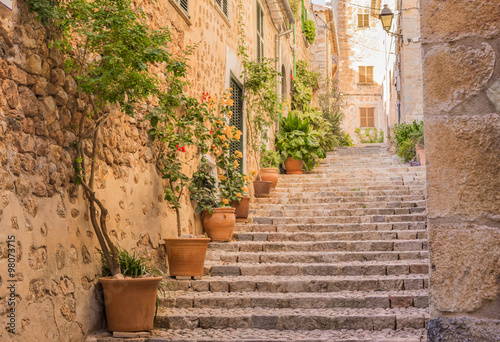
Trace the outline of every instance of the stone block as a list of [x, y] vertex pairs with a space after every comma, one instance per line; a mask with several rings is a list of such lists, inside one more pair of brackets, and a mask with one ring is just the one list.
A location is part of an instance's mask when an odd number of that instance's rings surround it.
[[391, 308], [408, 308], [413, 306], [413, 296], [411, 295], [394, 295], [390, 296], [390, 302]]
[[479, 319], [468, 317], [437, 317], [437, 318], [430, 320], [428, 326], [428, 341], [432, 342], [445, 341], [500, 341], [500, 320], [495, 320]]
[[425, 328], [425, 320], [423, 316], [412, 315], [404, 316], [400, 315], [402, 316], [397, 316], [396, 324], [396, 328], [399, 329], [409, 328], [414, 329], [421, 329]]
[[256, 285], [257, 284], [253, 281], [234, 281], [230, 283], [230, 292], [251, 292], [255, 291]]
[[229, 290], [229, 286], [228, 281], [219, 281], [211, 280], [210, 283], [210, 291], [213, 292], [228, 292]]

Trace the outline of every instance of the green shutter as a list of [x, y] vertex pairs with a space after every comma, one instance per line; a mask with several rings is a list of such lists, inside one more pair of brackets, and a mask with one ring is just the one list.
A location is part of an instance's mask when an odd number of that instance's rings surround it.
[[[232, 89], [232, 93], [233, 105], [231, 109], [233, 113], [230, 120], [230, 126], [234, 126], [238, 129], [243, 132], [243, 113], [242, 88], [240, 84], [231, 76], [230, 82], [230, 86]], [[230, 144], [230, 153], [234, 153], [235, 151], [239, 151], [243, 153], [243, 133], [238, 141], [232, 140]], [[241, 173], [243, 170], [242, 165], [243, 165], [245, 158], [244, 156], [238, 169]]]

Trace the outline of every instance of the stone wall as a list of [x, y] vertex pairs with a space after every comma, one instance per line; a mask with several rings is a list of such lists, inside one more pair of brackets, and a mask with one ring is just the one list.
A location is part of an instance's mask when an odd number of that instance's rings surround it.
[[431, 320], [429, 326], [429, 341], [487, 341], [500, 340], [500, 199], [499, 195], [500, 183], [500, 26], [498, 21], [499, 1], [421, 0], [421, 15], [423, 52], [424, 102], [426, 146], [431, 266]]
[[[45, 29], [36, 21], [23, 2], [16, 2], [13, 13], [0, 5], [0, 274], [0, 301], [6, 304], [10, 295], [7, 273], [8, 261], [8, 236], [15, 236], [16, 262], [14, 278], [16, 282], [16, 335], [9, 334], [5, 328], [9, 313], [6, 305], [0, 305], [0, 341], [82, 341], [89, 332], [105, 327], [102, 309], [102, 293], [97, 283], [101, 268], [98, 244], [89, 221], [87, 203], [82, 197], [82, 190], [74, 182], [75, 173], [73, 168], [75, 132], [86, 104], [85, 98], [78, 98], [74, 79], [63, 70], [63, 56], [46, 45]], [[176, 236], [175, 216], [163, 199], [163, 184], [153, 163], [154, 153], [145, 127], [134, 119], [114, 111], [111, 119], [106, 122], [98, 142], [97, 195], [103, 200], [109, 211], [108, 222], [110, 233], [122, 248], [151, 258], [154, 264], [164, 271], [168, 271], [162, 239]], [[230, 73], [240, 76], [237, 52], [237, 1], [230, 1], [229, 18], [225, 18], [213, 0], [191, 2], [189, 18], [170, 0], [155, 2], [137, 0], [135, 4], [144, 10], [153, 28], [170, 25], [173, 37], [172, 51], [177, 52], [189, 45], [198, 44], [190, 61], [190, 95], [197, 96], [206, 91], [217, 95], [228, 87]], [[203, 233], [194, 215], [189, 199], [184, 197], [182, 219], [183, 232]], [[276, 28], [266, 12], [266, 57], [273, 57]], [[246, 11], [245, 16], [247, 25], [249, 54], [255, 56], [254, 11]], [[290, 39], [282, 41], [284, 61], [292, 61]], [[298, 58], [308, 59], [308, 51], [298, 38]], [[244, 7], [255, 9], [256, 0], [244, 0]], [[88, 157], [92, 146], [89, 141], [84, 147]]]

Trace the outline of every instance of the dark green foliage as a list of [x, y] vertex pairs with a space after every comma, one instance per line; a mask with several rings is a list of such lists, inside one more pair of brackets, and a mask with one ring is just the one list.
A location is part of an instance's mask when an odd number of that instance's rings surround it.
[[[121, 272], [124, 276], [128, 276], [133, 278], [137, 278], [145, 275], [158, 276], [163, 276], [163, 273], [155, 267], [150, 265], [150, 260], [146, 258], [142, 258], [136, 255], [135, 252], [131, 254], [125, 250], [124, 250], [117, 246], [118, 256], [118, 260]], [[101, 251], [101, 255], [103, 266], [103, 276], [107, 276], [111, 275], [111, 272], [105, 257]]]
[[195, 201], [198, 204], [194, 212], [199, 213], [204, 210], [209, 210], [211, 214], [213, 208], [218, 207], [218, 194], [216, 180], [212, 174], [209, 166], [205, 158], [202, 158], [199, 170], [194, 173], [189, 188], [191, 196], [191, 200]]
[[301, 110], [303, 111], [310, 107], [313, 93], [313, 91], [318, 89], [319, 85], [319, 80], [320, 74], [317, 72], [311, 71], [306, 61], [298, 60], [296, 66], [296, 74], [293, 80], [293, 86], [292, 109], [297, 110]]
[[282, 160], [286, 160], [290, 156], [297, 160], [303, 160], [305, 169], [310, 170], [318, 163], [320, 159], [325, 158], [326, 155], [324, 151], [320, 146], [318, 139], [312, 134], [310, 127], [310, 122], [308, 118], [302, 119], [297, 115], [292, 112], [280, 120], [280, 130], [276, 134], [276, 147], [280, 152]]
[[315, 40], [316, 34], [316, 29], [315, 24], [313, 20], [306, 20], [304, 23], [304, 33], [309, 44], [313, 44]]
[[424, 145], [424, 130], [423, 121], [419, 121], [415, 120], [410, 124], [403, 123], [395, 125], [395, 141], [396, 149], [398, 156], [402, 158], [406, 163], [414, 159], [416, 155], [415, 144]]
[[260, 167], [263, 168], [276, 168], [279, 166], [280, 160], [279, 156], [277, 152], [273, 150], [266, 150], [262, 152], [261, 156]]

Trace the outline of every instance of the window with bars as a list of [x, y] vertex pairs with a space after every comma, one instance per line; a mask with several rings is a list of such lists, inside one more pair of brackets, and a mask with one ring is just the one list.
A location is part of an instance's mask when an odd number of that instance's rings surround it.
[[359, 66], [358, 69], [359, 78], [359, 82], [357, 83], [366, 84], [370, 84], [374, 83], [373, 72], [374, 67], [372, 66]]
[[369, 14], [358, 14], [358, 27], [362, 27], [361, 28], [365, 27], [369, 27]]
[[189, 0], [174, 0], [185, 13], [188, 14], [189, 4]]
[[375, 112], [375, 108], [371, 107], [368, 107], [364, 108], [359, 108], [360, 114], [360, 127], [375, 127], [375, 115], [374, 117]]
[[[232, 93], [233, 105], [231, 109], [233, 113], [230, 120], [230, 126], [235, 126], [239, 130], [243, 132], [243, 101], [242, 96], [243, 94], [242, 87], [238, 81], [233, 77], [231, 77], [230, 82], [230, 86], [232, 89]], [[232, 154], [236, 151], [239, 151], [243, 153], [243, 134], [238, 141], [232, 140], [230, 144], [230, 151]], [[238, 172], [243, 172], [242, 166], [244, 162], [244, 156], [238, 168]]]
[[264, 13], [260, 4], [261, 3], [257, 3], [257, 31], [256, 29], [257, 35], [257, 60], [261, 60], [264, 56]]
[[222, 11], [227, 18], [228, 16], [228, 0], [215, 0], [215, 1]]

